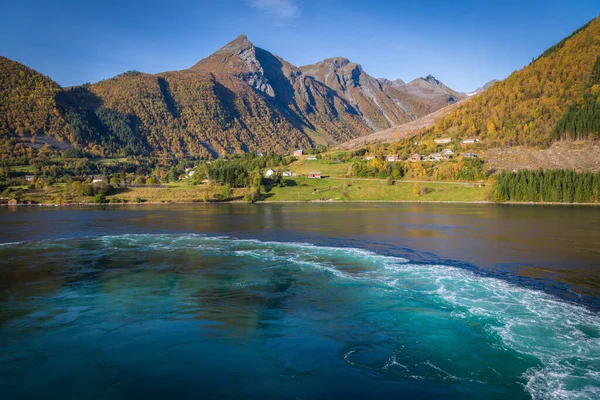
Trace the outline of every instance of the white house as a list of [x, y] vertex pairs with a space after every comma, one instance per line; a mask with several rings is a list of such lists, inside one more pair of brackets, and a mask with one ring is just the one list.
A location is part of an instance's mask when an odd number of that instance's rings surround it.
[[445, 137], [447, 138], [442, 138], [434, 139], [435, 143], [440, 144], [446, 144], [452, 142], [452, 138], [450, 137]]
[[191, 177], [195, 174], [195, 170], [191, 169], [187, 172], [187, 174], [190, 178]]
[[93, 183], [97, 183], [102, 182], [105, 180], [105, 177], [101, 175], [97, 176], [94, 176], [92, 180]]
[[317, 160], [317, 156], [315, 155], [309, 155], [307, 158], [307, 160]]
[[450, 148], [447, 148], [443, 150], [441, 154], [446, 158], [450, 158], [454, 153]]
[[275, 170], [274, 170], [270, 168], [266, 171], [264, 176], [266, 177], [264, 178], [269, 178], [273, 176], [276, 173]]
[[435, 162], [443, 160], [442, 159], [442, 154], [440, 153], [431, 153], [427, 158], [428, 161], [435, 161]]
[[376, 157], [372, 156], [366, 156], [368, 157], [364, 157], [364, 161], [365, 160], [369, 161], [374, 159]]
[[462, 144], [472, 144], [477, 143], [480, 141], [476, 138], [467, 138], [469, 139], [462, 140]]
[[286, 177], [290, 177], [292, 176], [292, 172], [290, 171], [284, 171], [282, 174], [282, 176]]

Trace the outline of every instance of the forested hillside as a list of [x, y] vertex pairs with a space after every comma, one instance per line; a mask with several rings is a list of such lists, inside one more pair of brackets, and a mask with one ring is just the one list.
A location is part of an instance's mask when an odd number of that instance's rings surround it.
[[545, 52], [529, 65], [511, 75], [503, 81], [497, 82], [482, 94], [475, 97], [446, 116], [436, 121], [435, 126], [424, 133], [437, 137], [449, 135], [460, 138], [475, 137], [485, 141], [486, 147], [513, 145], [546, 146], [555, 140], [566, 138], [596, 138], [600, 133], [598, 122], [600, 118], [598, 103], [600, 99], [600, 87], [598, 81], [600, 46], [600, 18], [596, 18], [570, 36]]
[[24, 159], [31, 156], [34, 152], [33, 147], [20, 144], [14, 137], [18, 136], [28, 138], [45, 133], [64, 140], [69, 140], [68, 133], [65, 128], [67, 125], [58, 108], [55, 97], [61, 90], [60, 86], [50, 79], [21, 64], [0, 56], [0, 159], [6, 159], [13, 158]]

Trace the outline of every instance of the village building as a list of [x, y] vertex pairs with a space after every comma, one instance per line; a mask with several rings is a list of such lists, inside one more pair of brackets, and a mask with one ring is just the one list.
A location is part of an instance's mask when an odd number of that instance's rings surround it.
[[307, 158], [307, 160], [317, 160], [317, 156], [315, 155], [309, 155]]
[[263, 155], [263, 152], [258, 152], [257, 155], [259, 157], [263, 157], [264, 153]]
[[440, 144], [445, 144], [453, 142], [451, 137], [445, 137], [447, 138], [442, 138], [434, 139], [435, 143]]
[[296, 156], [302, 156], [303, 154], [303, 150], [301, 149], [296, 149], [295, 151], [294, 149], [293, 155]]
[[317, 179], [321, 179], [322, 177], [321, 172], [309, 172], [308, 174], [308, 178]]
[[440, 153], [431, 153], [427, 158], [428, 161], [433, 161], [435, 162], [442, 161], [442, 154]]
[[266, 177], [264, 178], [269, 178], [276, 174], [275, 170], [274, 170], [270, 168], [266, 171], [264, 176]]
[[441, 153], [444, 158], [451, 158], [454, 154], [454, 152], [449, 148], [445, 148]]
[[25, 180], [28, 182], [30, 182], [34, 180], [35, 178], [35, 176], [33, 175], [25, 175]]
[[286, 177], [290, 177], [292, 176], [292, 172], [290, 171], [284, 171], [282, 174], [282, 176]]
[[188, 171], [187, 174], [190, 178], [191, 177], [195, 174], [195, 170], [192, 169]]
[[409, 159], [410, 162], [417, 162], [421, 161], [423, 157], [421, 155], [417, 154], [414, 154], [410, 156]]
[[104, 181], [105, 180], [105, 176], [101, 175], [97, 176], [93, 176], [92, 179], [92, 183], [99, 183]]
[[388, 155], [386, 158], [387, 161], [390, 162], [396, 162], [400, 161], [400, 157], [397, 155]]
[[463, 158], [478, 158], [478, 155], [473, 153], [463, 153]]
[[368, 157], [364, 157], [364, 161], [365, 160], [369, 161], [374, 159], [376, 157], [374, 156], [366, 156]]
[[462, 144], [472, 144], [477, 143], [480, 141], [476, 138], [469, 138], [461, 141]]

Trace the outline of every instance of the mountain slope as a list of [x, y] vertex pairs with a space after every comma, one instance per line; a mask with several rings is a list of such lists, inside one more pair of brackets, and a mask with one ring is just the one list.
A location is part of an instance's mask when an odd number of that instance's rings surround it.
[[291, 124], [281, 112], [269, 106], [265, 100], [251, 88], [235, 79], [219, 81], [213, 74], [181, 71], [156, 75], [140, 74], [118, 77], [89, 86], [90, 94], [100, 99], [104, 107], [134, 117], [136, 130], [145, 138], [152, 152], [170, 154], [180, 157], [188, 155], [213, 156], [226, 152], [239, 152], [251, 150], [271, 149], [284, 152], [295, 146], [311, 146], [309, 138]]
[[71, 142], [72, 138], [66, 128], [68, 124], [60, 113], [55, 97], [61, 90], [60, 86], [49, 78], [22, 64], [0, 56], [0, 160], [16, 159], [23, 160], [32, 156], [35, 148], [40, 148], [47, 143], [59, 147], [61, 141]]
[[372, 130], [380, 130], [415, 119], [437, 109], [426, 102], [422, 102], [407, 94], [402, 81], [379, 80], [372, 77], [365, 72], [360, 65], [352, 62], [345, 58], [339, 57], [324, 60], [318, 63], [299, 67], [305, 75], [311, 76], [333, 89], [359, 112], [362, 118]]
[[582, 126], [581, 134], [571, 135], [577, 124], [565, 122], [562, 130], [557, 131], [557, 124], [569, 110], [573, 110], [570, 119], [581, 120], [577, 111], [580, 107], [584, 111], [580, 114], [591, 121], [600, 120], [600, 107], [596, 107], [600, 99], [600, 83], [594, 83], [594, 68], [600, 69], [600, 18], [596, 18], [569, 37], [547, 51], [532, 63], [511, 75], [503, 81], [497, 82], [486, 91], [439, 120], [426, 134], [433, 136], [450, 135], [461, 138], [476, 136], [483, 140], [486, 147], [513, 145], [547, 145], [558, 139], [573, 137], [598, 137], [599, 131], [593, 132], [593, 128]]
[[498, 81], [499, 80], [493, 79], [482, 86], [473, 91], [474, 92], [467, 93], [468, 96], [472, 96], [473, 95], [482, 93], [491, 87], [494, 83]]
[[435, 110], [457, 102], [467, 96], [463, 93], [458, 92], [451, 89], [431, 75], [424, 78], [418, 78], [408, 83], [405, 87], [407, 93], [427, 103]]
[[61, 91], [61, 87], [49, 78], [42, 75], [34, 70], [19, 63], [0, 56], [0, 132], [21, 135], [33, 135], [48, 132], [62, 137], [66, 134], [64, 130], [65, 122], [60, 116], [55, 99], [56, 94]]
[[[446, 115], [457, 107], [460, 103], [454, 103], [420, 118], [394, 127], [379, 131], [347, 141], [337, 146], [338, 149], [345, 150], [350, 150], [376, 143], [388, 143], [400, 140], [413, 135], [420, 130], [428, 128], [432, 126], [437, 118]], [[467, 99], [461, 101], [467, 101]]]
[[245, 36], [241, 35], [218, 51], [194, 65], [189, 71], [194, 72], [204, 71], [212, 73], [219, 79], [229, 76], [234, 76], [260, 93], [274, 106], [283, 112], [297, 128], [309, 135], [314, 142], [323, 144], [345, 140], [372, 131], [360, 117], [356, 109], [329, 87], [309, 76], [304, 75], [301, 70], [277, 56], [255, 46]]

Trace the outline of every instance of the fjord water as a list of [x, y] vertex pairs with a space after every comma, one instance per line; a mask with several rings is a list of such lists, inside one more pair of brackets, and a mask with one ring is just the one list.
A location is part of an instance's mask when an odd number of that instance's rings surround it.
[[386, 397], [509, 398], [600, 398], [600, 248], [600, 210], [596, 208], [511, 206], [291, 204], [287, 205], [217, 205], [58, 209], [0, 209], [0, 388], [5, 398], [167, 398], [376, 398]]

